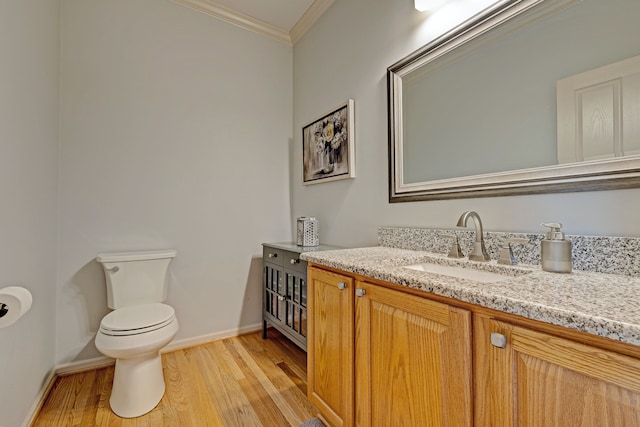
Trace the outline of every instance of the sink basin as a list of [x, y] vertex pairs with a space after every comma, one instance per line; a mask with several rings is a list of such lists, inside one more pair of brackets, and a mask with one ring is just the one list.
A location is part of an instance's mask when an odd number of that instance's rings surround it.
[[423, 263], [404, 266], [404, 268], [447, 276], [457, 278], [466, 279], [483, 283], [491, 283], [505, 280], [514, 277], [509, 275], [460, 267], [428, 263]]

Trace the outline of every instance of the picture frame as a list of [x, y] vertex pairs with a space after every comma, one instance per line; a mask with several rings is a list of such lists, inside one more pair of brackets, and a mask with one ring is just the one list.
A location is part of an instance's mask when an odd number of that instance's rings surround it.
[[332, 109], [325, 114], [313, 120], [302, 128], [303, 184], [308, 185], [344, 179], [355, 178], [355, 145], [354, 118], [354, 99], [349, 99], [344, 103]]

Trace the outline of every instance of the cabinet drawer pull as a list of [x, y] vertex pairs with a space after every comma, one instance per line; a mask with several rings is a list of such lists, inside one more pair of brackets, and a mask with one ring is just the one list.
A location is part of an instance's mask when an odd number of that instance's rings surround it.
[[297, 264], [301, 261], [298, 259], [291, 259], [290, 262], [290, 264]]
[[277, 253], [269, 253], [268, 256], [270, 258], [277, 258]]
[[504, 335], [499, 333], [493, 332], [490, 335], [490, 340], [492, 345], [499, 348], [505, 348], [507, 343], [507, 337]]
[[356, 296], [361, 297], [363, 297], [366, 293], [365, 289], [361, 288], [357, 288], [355, 294], [356, 292]]
[[347, 288], [347, 284], [343, 282], [339, 282], [337, 287], [338, 287], [339, 290], [345, 290]]

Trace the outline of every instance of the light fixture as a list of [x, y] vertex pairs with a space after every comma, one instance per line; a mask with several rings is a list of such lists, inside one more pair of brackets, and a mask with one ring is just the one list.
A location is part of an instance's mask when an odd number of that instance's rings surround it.
[[431, 3], [431, 0], [414, 0], [414, 3], [415, 9], [422, 12], [428, 10], [430, 7], [429, 3]]
[[423, 12], [423, 11], [432, 10], [436, 8], [441, 6], [442, 4], [446, 2], [446, 0], [414, 0], [414, 6], [416, 10]]

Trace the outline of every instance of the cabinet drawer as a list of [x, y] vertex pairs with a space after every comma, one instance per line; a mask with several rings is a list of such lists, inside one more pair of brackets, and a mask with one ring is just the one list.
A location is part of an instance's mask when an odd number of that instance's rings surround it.
[[301, 254], [294, 252], [283, 252], [283, 259], [284, 267], [287, 268], [305, 273], [307, 268], [307, 262], [299, 258]]
[[284, 262], [284, 251], [270, 247], [264, 246], [263, 249], [263, 261], [266, 262], [277, 265], [282, 266]]

